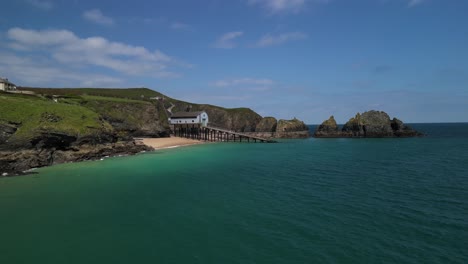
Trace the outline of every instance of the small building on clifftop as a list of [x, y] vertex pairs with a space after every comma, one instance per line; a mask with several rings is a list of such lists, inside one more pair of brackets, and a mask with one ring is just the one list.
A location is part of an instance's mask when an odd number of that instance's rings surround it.
[[208, 122], [208, 115], [205, 111], [202, 111], [198, 112], [178, 112], [173, 114], [169, 119], [170, 125], [187, 124], [199, 124], [203, 126], [207, 126]]
[[0, 78], [0, 91], [16, 91], [16, 85], [10, 82], [9, 82], [7, 78]]

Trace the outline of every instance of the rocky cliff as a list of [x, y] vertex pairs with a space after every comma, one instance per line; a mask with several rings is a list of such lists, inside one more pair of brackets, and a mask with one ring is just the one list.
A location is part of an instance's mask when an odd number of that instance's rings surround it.
[[81, 101], [81, 105], [93, 110], [97, 113], [114, 128], [115, 133], [122, 137], [168, 137], [170, 134], [170, 129], [167, 116], [164, 109], [161, 105], [142, 101], [131, 101], [101, 100], [97, 100], [94, 98]]
[[278, 122], [276, 118], [272, 117], [265, 117], [260, 120], [260, 121], [256, 126], [256, 132], [276, 132]]
[[367, 137], [410, 137], [421, 136], [422, 134], [414, 130], [396, 118], [390, 119], [389, 115], [382, 111], [376, 111], [372, 110], [363, 113], [363, 114], [358, 113], [345, 124], [340, 131], [336, 123], [336, 122], [332, 116], [318, 127], [314, 133], [314, 137], [354, 137], [358, 138]]

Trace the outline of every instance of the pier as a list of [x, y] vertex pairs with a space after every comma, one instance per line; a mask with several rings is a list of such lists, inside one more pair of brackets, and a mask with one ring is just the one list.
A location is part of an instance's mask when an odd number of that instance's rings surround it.
[[188, 138], [206, 141], [217, 142], [232, 142], [261, 143], [276, 143], [276, 141], [268, 139], [245, 134], [243, 133], [227, 130], [222, 128], [218, 128], [209, 126], [203, 126], [200, 124], [173, 124], [173, 132], [175, 136]]

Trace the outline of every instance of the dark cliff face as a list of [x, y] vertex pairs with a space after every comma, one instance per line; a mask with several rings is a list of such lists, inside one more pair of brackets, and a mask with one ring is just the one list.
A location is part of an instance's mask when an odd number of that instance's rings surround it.
[[7, 144], [8, 141], [15, 132], [20, 124], [9, 123], [3, 124], [0, 123], [0, 148], [1, 150], [1, 146]]
[[106, 121], [113, 127], [116, 134], [121, 137], [168, 137], [170, 133], [170, 129], [166, 113], [163, 108], [156, 103], [148, 103], [144, 102], [138, 103], [119, 102], [109, 101], [94, 101], [90, 100], [84, 102], [83, 105], [95, 111]]
[[372, 110], [362, 114], [358, 113], [345, 124], [341, 130], [339, 130], [335, 120], [334, 121], [333, 116], [328, 120], [324, 121], [316, 130], [314, 134], [315, 137], [358, 137], [356, 138], [365, 137], [408, 137], [421, 136], [422, 134], [403, 124], [403, 122], [395, 118], [391, 120], [388, 114], [382, 111], [376, 111]]
[[276, 118], [272, 117], [265, 117], [260, 120], [260, 121], [256, 126], [256, 131], [254, 132], [275, 132], [277, 127], [277, 122]]

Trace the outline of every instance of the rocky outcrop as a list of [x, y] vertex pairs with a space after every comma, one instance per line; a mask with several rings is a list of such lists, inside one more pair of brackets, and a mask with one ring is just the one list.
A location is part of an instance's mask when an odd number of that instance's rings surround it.
[[309, 133], [309, 129], [305, 124], [304, 122], [295, 118], [291, 120], [282, 120], [284, 119], [279, 120], [277, 124], [276, 133], [275, 137], [278, 138], [306, 138], [310, 136]]
[[395, 136], [398, 137], [408, 137], [423, 136], [423, 134], [417, 131], [406, 125], [400, 120], [396, 118], [393, 118], [392, 122], [391, 120], [391, 126]]
[[321, 124], [316, 130], [314, 134], [315, 137], [354, 137], [358, 138], [367, 137], [408, 137], [421, 136], [422, 134], [414, 130], [399, 120], [395, 118], [391, 120], [388, 114], [382, 111], [376, 111], [372, 110], [363, 113], [363, 114], [358, 113], [345, 124], [340, 131], [332, 115], [332, 117]]
[[372, 110], [364, 113], [362, 115], [358, 113], [354, 118], [352, 118], [346, 123], [342, 129], [343, 133], [347, 134], [351, 137], [393, 137], [394, 135], [391, 125], [390, 117], [387, 113], [380, 111], [376, 111]]
[[20, 124], [10, 123], [8, 123], [4, 124], [0, 123], [0, 146], [1, 146], [7, 143], [11, 136], [15, 133], [17, 129]]
[[71, 147], [67, 149], [57, 149], [53, 148], [45, 149], [41, 148], [37, 149], [28, 149], [20, 150], [0, 151], [0, 176], [8, 176], [20, 174], [27, 170], [47, 166], [68, 162], [74, 162], [99, 159], [107, 156], [130, 155], [153, 149], [145, 145], [138, 144], [132, 141], [127, 142], [121, 142], [92, 145], [84, 145]]
[[341, 131], [339, 131], [339, 128], [334, 118], [334, 116], [331, 116], [328, 120], [324, 121], [316, 130], [314, 133], [315, 138], [316, 137], [341, 137]]

